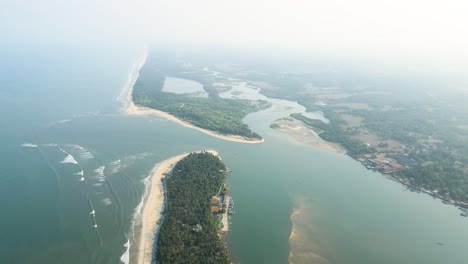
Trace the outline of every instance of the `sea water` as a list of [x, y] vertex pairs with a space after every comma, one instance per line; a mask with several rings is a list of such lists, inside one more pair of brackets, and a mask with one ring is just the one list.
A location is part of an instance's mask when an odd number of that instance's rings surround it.
[[409, 191], [404, 187], [364, 168], [346, 155], [327, 152], [297, 143], [286, 135], [269, 128], [270, 121], [289, 115], [291, 109], [278, 106], [249, 115], [244, 121], [265, 138], [265, 144], [242, 144], [223, 141], [157, 117], [122, 116], [122, 104], [117, 100], [133, 66], [144, 51], [138, 48], [106, 47], [12, 48], [0, 51], [0, 146], [0, 211], [0, 263], [116, 263], [128, 261], [128, 249], [135, 242], [131, 228], [138, 220], [142, 197], [145, 192], [145, 180], [156, 163], [181, 153], [203, 149], [216, 149], [231, 172], [228, 178], [236, 204], [229, 238], [231, 251], [241, 263], [333, 263], [463, 263], [467, 260], [468, 222], [460, 216], [458, 210], [426, 195]]

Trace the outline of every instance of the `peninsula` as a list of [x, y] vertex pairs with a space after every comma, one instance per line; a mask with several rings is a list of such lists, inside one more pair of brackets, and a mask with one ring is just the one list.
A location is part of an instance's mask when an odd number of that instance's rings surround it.
[[[168, 205], [172, 204], [172, 199], [179, 199], [170, 194], [171, 202], [165, 201], [165, 190], [169, 190], [173, 194], [173, 180], [169, 181], [169, 185], [164, 189], [163, 182], [166, 175], [175, 175], [174, 181], [181, 175], [180, 167], [188, 164], [194, 168], [197, 166], [207, 166], [204, 170], [200, 170], [200, 175], [190, 171], [191, 175], [200, 176], [199, 180], [211, 183], [204, 187], [213, 187], [212, 192], [216, 188], [216, 196], [207, 200], [210, 205], [217, 197], [224, 196], [227, 190], [225, 181], [227, 172], [216, 151], [210, 150], [182, 154], [168, 159], [157, 164], [153, 169], [148, 179], [146, 193], [143, 199], [143, 203], [141, 215], [141, 224], [136, 231], [136, 239], [137, 243], [132, 247], [132, 253], [130, 257], [131, 263], [146, 264], [152, 263], [159, 236], [158, 230], [164, 230], [161, 225], [163, 221], [162, 215], [171, 212], [164, 209], [171, 208]], [[206, 219], [207, 222], [200, 221], [210, 231], [208, 224], [213, 224], [214, 219], [221, 235], [228, 231], [228, 225], [223, 222], [227, 221], [226, 206], [222, 206], [224, 210], [214, 213]], [[194, 184], [197, 179], [192, 182], [183, 183], [178, 187], [191, 187], [185, 184]], [[203, 190], [197, 187], [202, 198], [203, 192], [207, 191], [207, 195], [211, 193], [209, 190]], [[212, 176], [217, 175], [218, 177], [214, 178], [210, 177], [206, 178], [207, 173]], [[198, 210], [205, 210], [204, 206]], [[178, 165], [181, 160], [185, 161]], [[174, 174], [174, 167], [176, 167], [176, 171]], [[164, 245], [162, 251], [165, 252]], [[172, 217], [167, 218], [172, 220]]]
[[162, 179], [166, 173], [168, 173], [177, 162], [187, 156], [189, 154], [183, 154], [168, 159], [156, 165], [153, 169], [148, 179], [149, 183], [147, 186], [146, 194], [143, 201], [143, 205], [141, 215], [141, 225], [140, 229], [137, 233], [139, 240], [137, 238], [137, 254], [133, 254], [132, 263], [145, 264], [151, 263], [151, 261], [153, 250], [153, 241], [163, 209], [164, 203], [164, 192], [162, 183]]
[[155, 256], [158, 263], [187, 263], [188, 258], [193, 263], [229, 263], [228, 251], [221, 240], [218, 231], [221, 226], [220, 217], [216, 217], [220, 211], [214, 212], [212, 204], [214, 199], [224, 191], [227, 169], [215, 152], [199, 152], [189, 154], [175, 164], [173, 169], [167, 175], [165, 179], [166, 203], [164, 214], [159, 232], [156, 236], [156, 252]]
[[261, 143], [264, 141], [262, 137], [251, 130], [242, 120], [247, 114], [269, 107], [268, 102], [236, 99], [226, 99], [220, 98], [215, 90], [210, 89], [212, 83], [200, 77], [203, 82], [205, 89], [209, 90], [208, 97], [198, 97], [193, 94], [180, 94], [163, 91], [164, 82], [167, 76], [179, 74], [180, 69], [170, 64], [158, 62], [157, 64], [154, 57], [149, 59], [145, 59], [134, 68], [128, 83], [124, 89], [125, 96], [120, 96], [125, 105], [125, 113], [128, 115], [153, 115], [162, 117], [182, 125], [199, 131], [214, 137], [229, 141], [241, 143]]

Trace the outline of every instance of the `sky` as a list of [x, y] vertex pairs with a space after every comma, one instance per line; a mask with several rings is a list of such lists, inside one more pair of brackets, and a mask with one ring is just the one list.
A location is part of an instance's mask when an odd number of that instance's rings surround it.
[[267, 1], [261, 0], [200, 0], [196, 1], [182, 0], [67, 0], [58, 1], [44, 0], [0, 0], [0, 32], [2, 40], [14, 43], [46, 43], [50, 42], [65, 43], [116, 43], [126, 41], [172, 45], [240, 48], [305, 53], [339, 54], [343, 56], [363, 56], [398, 60], [412, 58], [433, 63], [437, 62], [468, 67], [468, 14], [468, 1], [458, 0], [274, 0]]

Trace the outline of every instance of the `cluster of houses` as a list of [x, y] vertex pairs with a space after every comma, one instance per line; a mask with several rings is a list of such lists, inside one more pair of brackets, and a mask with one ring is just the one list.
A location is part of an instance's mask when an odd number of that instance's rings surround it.
[[214, 214], [221, 214], [226, 212], [226, 208], [229, 215], [234, 215], [235, 213], [233, 209], [234, 205], [234, 201], [231, 196], [230, 199], [226, 199], [226, 195], [221, 195], [219, 196], [215, 196], [212, 198], [211, 205], [211, 212]]
[[405, 166], [399, 163], [394, 159], [389, 157], [387, 157], [385, 153], [379, 153], [377, 154], [364, 154], [356, 156], [356, 160], [360, 161], [366, 168], [376, 170], [382, 173], [386, 174], [390, 174], [405, 168]]
[[[384, 174], [391, 174], [405, 168], [418, 165], [419, 163], [414, 160], [407, 155], [403, 154], [396, 153], [392, 154], [382, 153], [376, 154], [363, 154], [352, 157], [354, 158], [363, 164], [366, 168], [378, 171]], [[414, 186], [407, 180], [399, 177], [394, 177], [394, 179], [406, 185], [441, 199], [445, 202], [451, 204], [458, 206], [462, 209], [462, 216], [468, 217], [468, 203], [460, 201], [456, 201], [452, 200], [448, 197], [440, 195], [438, 190], [428, 190]]]
[[212, 198], [211, 205], [211, 212], [214, 214], [222, 214], [223, 212], [223, 207], [225, 207], [224, 202], [225, 198], [223, 194], [222, 196], [215, 196]]

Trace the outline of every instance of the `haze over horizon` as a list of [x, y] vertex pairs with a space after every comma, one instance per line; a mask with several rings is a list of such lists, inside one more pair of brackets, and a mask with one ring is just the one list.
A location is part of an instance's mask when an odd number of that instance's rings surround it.
[[369, 264], [382, 263], [415, 264], [467, 263], [468, 255], [468, 53], [468, 2], [457, 0], [275, 0], [194, 0], [3, 0], [0, 5], [0, 161], [0, 211], [5, 212], [0, 219], [0, 263], [134, 264], [171, 263], [220, 263]]
[[375, 58], [387, 61], [419, 61], [418, 65], [441, 64], [460, 70], [468, 69], [468, 54], [463, 50], [468, 44], [468, 18], [464, 14], [468, 7], [466, 1], [454, 0], [447, 1], [399, 0], [394, 1], [382, 0], [375, 1], [367, 0], [345, 1], [341, 0], [323, 1], [262, 1], [215, 1], [211, 0], [191, 1], [151, 1], [147, 0], [127, 1], [72, 1], [63, 2], [49, 1], [10, 1], [3, 4], [0, 13], [0, 31], [6, 43], [23, 43], [95, 44], [112, 42], [118, 45], [125, 42], [136, 43], [154, 43], [175, 46], [206, 48], [220, 47], [231, 49], [244, 49], [280, 52], [287, 54], [328, 54], [337, 56]]

